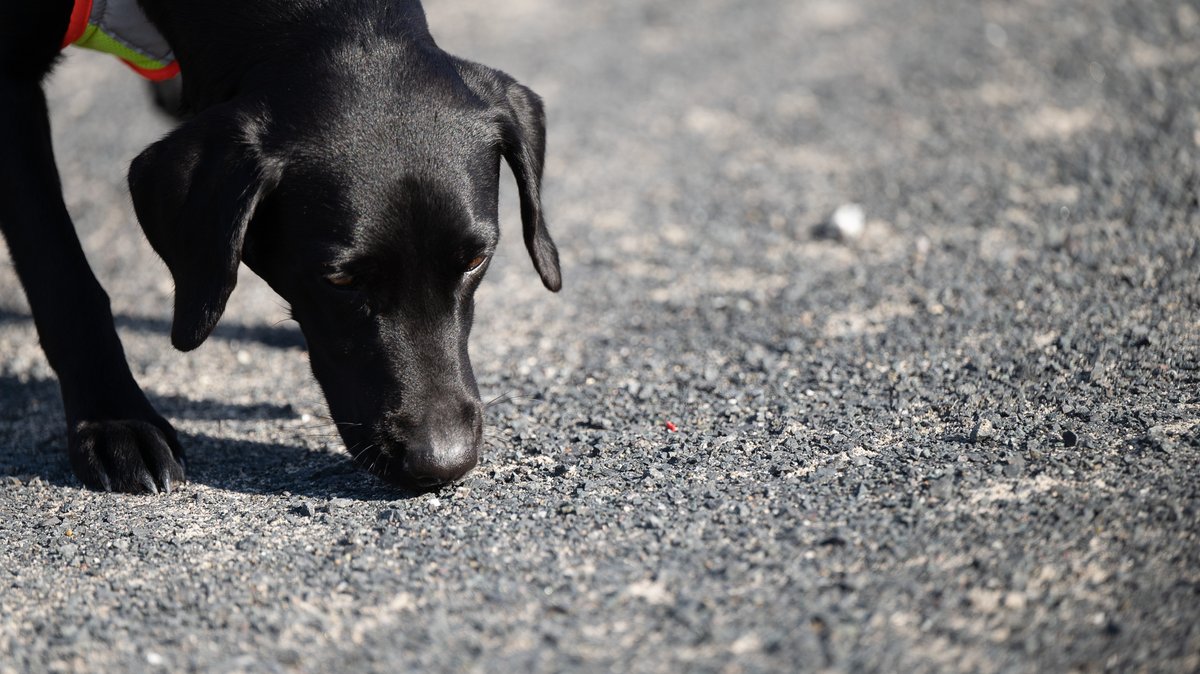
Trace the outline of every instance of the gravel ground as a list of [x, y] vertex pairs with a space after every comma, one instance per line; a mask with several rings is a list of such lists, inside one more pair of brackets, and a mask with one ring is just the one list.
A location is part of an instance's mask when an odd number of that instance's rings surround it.
[[0, 672], [85, 671], [976, 671], [980, 672], [1200, 670], [1200, 168], [1200, 5], [1194, 0], [911, 0], [697, 0], [687, 3], [428, 0], [432, 28], [446, 49], [510, 71], [547, 98], [551, 126], [546, 201], [566, 272], [562, 294], [545, 293], [521, 250], [514, 190], [503, 193], [507, 239], [481, 291], [472, 357], [488, 407], [487, 453], [465, 482], [436, 494], [410, 497], [352, 468], [327, 422], [298, 331], [272, 292], [247, 273], [216, 336], [192, 355], [169, 349], [170, 279], [134, 224], [122, 177], [128, 160], [167, 128], [146, 105], [140, 83], [110, 58], [75, 52], [50, 84], [69, 203], [92, 263], [110, 292], [134, 373], [187, 440], [191, 482], [168, 497], [132, 497], [83, 491], [66, 465], [59, 396], [8, 262], [0, 277]]

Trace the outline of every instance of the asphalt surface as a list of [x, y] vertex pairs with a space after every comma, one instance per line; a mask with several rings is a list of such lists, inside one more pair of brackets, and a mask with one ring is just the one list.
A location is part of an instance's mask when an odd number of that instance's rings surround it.
[[[272, 292], [247, 272], [214, 339], [190, 355], [169, 348], [170, 279], [135, 226], [122, 178], [128, 159], [166, 130], [125, 68], [104, 56], [73, 53], [50, 85], [67, 198], [91, 261], [111, 295], [134, 374], [187, 441], [191, 482], [170, 496], [135, 497], [83, 491], [64, 458], [60, 399], [9, 264], [0, 265], [0, 672], [85, 671], [1149, 671], [1200, 670], [1200, 5], [1193, 0], [921, 1], [698, 0], [690, 3], [429, 0], [433, 31], [446, 49], [509, 71], [547, 98], [550, 122], [545, 201], [564, 262], [565, 291], [546, 294], [521, 249], [514, 189], [503, 192], [504, 246], [480, 292], [472, 358], [489, 406], [483, 463], [456, 488], [411, 498], [354, 469], [332, 433], [297, 330]], [[843, 204], [861, 204], [865, 222], [843, 217], [839, 230], [829, 216]]]

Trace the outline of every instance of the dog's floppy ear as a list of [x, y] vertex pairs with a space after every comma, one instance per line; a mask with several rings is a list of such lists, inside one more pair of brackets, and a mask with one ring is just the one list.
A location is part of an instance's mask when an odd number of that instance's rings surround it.
[[548, 232], [543, 214], [540, 195], [545, 151], [545, 119], [543, 106], [539, 97], [528, 88], [511, 80], [504, 83], [506, 109], [501, 119], [502, 133], [502, 153], [514, 174], [518, 187], [525, 245], [546, 288], [556, 292], [561, 289], [561, 274], [557, 249]]
[[502, 154], [512, 170], [518, 185], [525, 244], [544, 285], [553, 292], [561, 289], [561, 274], [557, 249], [548, 232], [543, 214], [540, 194], [545, 152], [545, 117], [542, 102], [535, 93], [506, 74], [464, 59], [454, 59], [457, 69], [470, 89], [488, 103], [498, 114], [501, 133]]
[[228, 102], [205, 111], [141, 153], [130, 166], [129, 183], [135, 211], [149, 243], [167, 264], [175, 283], [175, 305], [171, 336], [173, 345], [184, 352], [198, 347], [214, 329], [235, 286], [247, 228], [260, 201], [278, 183], [279, 167], [263, 158], [260, 142], [265, 116]]

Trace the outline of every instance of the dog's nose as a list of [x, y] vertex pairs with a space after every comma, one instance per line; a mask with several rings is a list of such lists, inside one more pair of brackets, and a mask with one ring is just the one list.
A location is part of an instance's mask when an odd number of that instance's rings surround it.
[[477, 403], [466, 402], [453, 406], [442, 406], [441, 413], [428, 413], [422, 422], [399, 434], [404, 438], [403, 461], [403, 471], [408, 478], [421, 487], [430, 488], [456, 481], [472, 469], [477, 464], [481, 439], [481, 414]]
[[416, 484], [422, 487], [431, 488], [456, 481], [467, 473], [476, 465], [478, 458], [478, 447], [473, 443], [463, 438], [455, 441], [427, 446], [411, 446], [407, 449], [404, 462], [405, 471]]

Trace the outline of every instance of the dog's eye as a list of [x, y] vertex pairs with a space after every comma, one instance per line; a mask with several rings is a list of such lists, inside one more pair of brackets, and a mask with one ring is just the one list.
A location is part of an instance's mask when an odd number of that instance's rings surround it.
[[355, 279], [350, 275], [338, 273], [333, 273], [325, 276], [327, 282], [336, 287], [342, 288], [346, 288], [352, 285]]
[[478, 256], [473, 259], [467, 264], [466, 273], [470, 273], [473, 272], [483, 265], [487, 258], [486, 256]]

